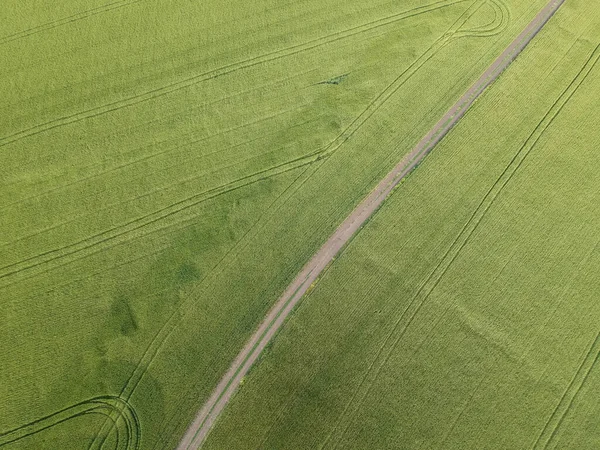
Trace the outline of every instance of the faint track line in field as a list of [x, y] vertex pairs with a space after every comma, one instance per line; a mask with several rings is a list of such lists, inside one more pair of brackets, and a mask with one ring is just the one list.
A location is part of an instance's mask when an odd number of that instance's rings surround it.
[[541, 433], [533, 445], [532, 450], [545, 450], [554, 442], [558, 431], [585, 383], [600, 358], [600, 332], [595, 338], [584, 358], [563, 394], [559, 402], [546, 422]]
[[[314, 152], [304, 157], [320, 159], [327, 157], [334, 153], [360, 129], [376, 111], [428, 61], [432, 58], [443, 48], [456, 39], [467, 36], [460, 35], [462, 26], [487, 2], [499, 0], [474, 0], [470, 7], [461, 15], [442, 37], [435, 41], [431, 46], [380, 93], [333, 141], [322, 149]], [[123, 236], [128, 231], [116, 231], [142, 221], [151, 216], [159, 214], [175, 205], [179, 205], [188, 201], [188, 199], [177, 202], [170, 206], [133, 220], [121, 225], [60, 248], [47, 251], [12, 264], [0, 268], [5, 273], [0, 273], [0, 280], [9, 276], [17, 274], [24, 270], [32, 269], [55, 259], [77, 253], [82, 250], [70, 251], [66, 254], [59, 254], [64, 250], [83, 245], [83, 249], [100, 244], [112, 238], [108, 237], [90, 245], [85, 244], [115, 231], [115, 237]], [[33, 263], [33, 261], [46, 256], [51, 256], [40, 262]], [[190, 207], [183, 207], [173, 212], [179, 212]], [[160, 218], [169, 217], [172, 213]], [[196, 198], [200, 193], [190, 198]], [[135, 227], [134, 231], [142, 227]], [[153, 223], [157, 220], [153, 220], [148, 223]], [[498, 25], [494, 29], [498, 31]]]
[[[0, 447], [13, 443], [75, 418], [90, 414], [98, 414], [113, 422], [116, 435], [116, 449], [122, 448], [119, 443], [123, 442], [125, 450], [138, 450], [141, 433], [140, 423], [134, 409], [127, 401], [115, 396], [100, 396], [72, 405], [52, 414], [39, 419], [22, 426], [6, 432], [0, 433]], [[125, 441], [120, 440], [123, 433], [126, 437]]]
[[[181, 304], [177, 306], [178, 311], [184, 311], [184, 307], [203, 290], [206, 289], [206, 284], [211, 281], [219, 275], [227, 268], [231, 266], [231, 261], [236, 258], [239, 253], [247, 248], [252, 241], [246, 239], [255, 237], [267, 224], [286, 203], [307, 181], [311, 174], [299, 183], [298, 183], [307, 173], [314, 169], [313, 165], [309, 165], [298, 175], [266, 209], [252, 225], [248, 230], [222, 258], [213, 267], [208, 276], [185, 297]], [[165, 323], [159, 332], [166, 331], [164, 337], [160, 339], [157, 334], [151, 343], [153, 346], [156, 342], [157, 348], [151, 355], [148, 348], [143, 357], [146, 357], [146, 353], [150, 355], [146, 364], [143, 360], [140, 360], [131, 376], [125, 385], [132, 384], [129, 396], [133, 395], [134, 391], [146, 372], [148, 366], [170, 335], [175, 329], [178, 321], [185, 317], [185, 311], [178, 319], [174, 313], [169, 319], [172, 323]], [[166, 422], [165, 428], [169, 428], [173, 429], [178, 424], [172, 425], [178, 416], [176, 411]], [[158, 442], [152, 447], [157, 448]]]
[[[185, 309], [200, 291], [206, 288], [206, 284], [213, 279], [226, 268], [231, 260], [235, 258], [238, 253], [249, 246], [251, 242], [245, 239], [252, 234], [256, 235], [285, 203], [301, 188], [309, 177], [303, 180], [294, 188], [297, 182], [312, 168], [309, 164], [282, 192], [260, 216], [236, 243], [215, 265], [207, 276], [196, 288], [189, 292], [171, 314], [153, 338], [118, 396], [121, 398], [130, 399], [146, 372], [147, 368], [175, 329], [177, 324], [185, 315]], [[92, 445], [98, 440], [102, 440], [111, 431], [106, 429], [107, 425], [104, 423]], [[262, 222], [261, 228], [256, 227]], [[265, 220], [266, 215], [270, 216]], [[274, 206], [275, 210], [271, 211]]]
[[[33, 269], [52, 261], [77, 254], [89, 248], [94, 247], [127, 235], [182, 211], [187, 210], [208, 200], [266, 179], [301, 167], [323, 158], [318, 151], [314, 153], [297, 158], [240, 178], [226, 184], [209, 189], [154, 212], [128, 222], [123, 226], [107, 230], [92, 237], [81, 240], [62, 248], [61, 250], [70, 249], [70, 250], [57, 256], [57, 250], [49, 251], [32, 258], [49, 255], [53, 256], [46, 260], [17, 268], [11, 267], [11, 270], [0, 275], [0, 279], [15, 275], [27, 270]], [[20, 279], [12, 283], [8, 283], [0, 287], [1, 289], [9, 286], [24, 279]], [[118, 230], [115, 234], [110, 234], [114, 230]]]
[[[216, 133], [209, 135], [186, 144], [177, 147], [159, 151], [122, 165], [108, 169], [98, 174], [82, 178], [69, 183], [67, 186], [88, 180], [101, 175], [135, 163], [144, 161], [167, 154], [180, 148], [185, 145], [202, 142], [231, 132], [240, 130], [246, 126], [255, 124], [295, 111], [298, 107], [280, 111], [271, 115], [239, 125], [234, 126]], [[151, 120], [140, 125], [127, 128], [128, 133], [139, 130], [152, 124], [167, 119], [179, 119], [182, 113], [179, 110], [176, 114], [164, 115], [159, 118]], [[198, 110], [202, 110], [212, 105], [217, 104], [223, 101], [230, 100], [239, 94], [223, 97], [216, 100], [207, 102], [199, 106], [185, 110], [185, 114], [189, 114]], [[175, 141], [184, 137], [194, 136], [197, 132], [193, 131], [188, 133], [180, 135], [176, 138], [167, 139], [162, 141], [138, 147], [133, 150], [137, 151], [143, 148]], [[293, 79], [300, 75], [305, 75], [316, 70], [313, 68], [279, 80], [274, 83], [265, 84], [260, 87], [264, 89]], [[49, 191], [4, 205], [0, 205], [0, 207], [5, 207], [17, 204], [28, 199], [35, 198], [42, 196], [48, 192]], [[93, 164], [86, 166], [82, 166], [80, 170], [86, 170], [92, 168], [98, 164]], [[239, 93], [242, 94], [247, 94], [257, 89], [250, 89]], [[286, 94], [275, 96], [273, 98], [283, 98]], [[63, 186], [60, 186], [52, 190], [60, 189]], [[59, 178], [61, 176], [55, 176], [53, 179]], [[304, 106], [303, 102], [299, 107]]]
[[369, 30], [394, 23], [401, 20], [463, 2], [469, 0], [442, 0], [431, 4], [415, 8], [339, 32], [305, 42], [236, 63], [231, 64], [173, 83], [132, 96], [128, 98], [48, 121], [0, 138], [0, 148], [25, 138], [29, 137], [86, 119], [90, 119], [163, 96], [215, 78], [233, 73], [239, 70], [248, 68], [287, 57], [356, 35]]
[[453, 419], [449, 428], [444, 435], [441, 442], [437, 447], [438, 450], [442, 450], [446, 448], [444, 446], [445, 442], [449, 439], [460, 420], [466, 411], [469, 405], [479, 390], [486, 380], [487, 375], [483, 375], [477, 384], [463, 404], [460, 411]]
[[510, 21], [511, 14], [509, 9], [506, 5], [503, 0], [488, 0], [487, 2], [482, 4], [481, 7], [485, 4], [490, 5], [494, 11], [494, 19], [490, 23], [461, 33], [457, 33], [457, 37], [489, 37], [498, 34], [498, 30], [502, 29], [507, 26]]
[[277, 423], [283, 417], [284, 413], [288, 411], [291, 401], [295, 397], [296, 393], [300, 390], [301, 386], [297, 385], [293, 390], [287, 400], [283, 402], [278, 408], [272, 422], [264, 432], [261, 440], [256, 446], [254, 450], [260, 450], [266, 448], [265, 445], [270, 437], [270, 433]]
[[[581, 70], [550, 108], [500, 175], [493, 184], [439, 262], [419, 289], [396, 323], [394, 328], [368, 368], [356, 394], [364, 385], [366, 390], [354, 410], [354, 414], [368, 394], [371, 386], [391, 356], [394, 349], [428, 298], [467, 243], [479, 225], [493, 203], [520, 167], [545, 132], [585, 80], [600, 58], [600, 45], [588, 59]], [[390, 348], [386, 350], [387, 354], [375, 370], [372, 380], [366, 381], [388, 342], [393, 342]], [[406, 324], [400, 328], [404, 317], [408, 317]], [[347, 406], [349, 407], [356, 397], [355, 395]], [[392, 336], [397, 333], [399, 335], [392, 341]], [[344, 431], [349, 427], [349, 421]]]
[[[243, 160], [237, 160], [233, 163], [215, 168], [210, 172], [202, 172], [194, 176], [185, 178], [179, 178], [170, 184], [164, 185], [151, 191], [145, 192], [135, 197], [128, 198], [115, 203], [105, 205], [95, 211], [96, 214], [100, 211], [111, 210], [118, 206], [136, 201], [171, 189], [179, 185], [192, 182], [209, 176], [229, 168], [237, 166], [240, 162], [244, 162], [273, 153], [274, 149], [262, 154], [252, 155]], [[280, 133], [280, 131], [276, 131], [269, 133], [265, 133], [255, 138], [242, 142], [234, 144], [226, 148], [208, 153], [196, 155], [184, 160], [169, 166], [164, 166], [153, 172], [148, 172], [141, 176], [127, 180], [130, 183], [136, 182], [141, 178], [145, 178], [168, 169], [188, 164], [194, 160], [199, 160], [236, 148], [241, 147], [259, 141], [265, 137]], [[88, 213], [73, 215], [68, 220], [54, 224], [51, 226], [20, 237], [14, 240], [0, 245], [0, 248], [6, 248], [22, 241], [48, 232], [72, 223], [79, 219], [86, 218], [90, 214]], [[205, 138], [195, 141], [189, 142], [168, 150], [173, 151], [203, 142]], [[300, 122], [288, 128], [290, 130], [317, 121], [317, 118], [306, 121]], [[13, 266], [28, 261], [35, 260], [39, 255], [35, 255], [12, 264]], [[43, 197], [45, 193], [41, 193], [33, 197], [33, 199]], [[11, 266], [7, 265], [0, 268], [0, 272]], [[51, 250], [58, 252], [65, 247], [61, 247]], [[134, 163], [127, 163], [126, 166]]]
[[124, 1], [119, 1], [111, 3], [94, 8], [66, 17], [50, 22], [43, 24], [5, 36], [0, 37], [0, 45], [3, 45], [12, 42], [46, 31], [100, 14], [106, 12], [110, 11], [141, 2], [143, 0], [128, 0]]

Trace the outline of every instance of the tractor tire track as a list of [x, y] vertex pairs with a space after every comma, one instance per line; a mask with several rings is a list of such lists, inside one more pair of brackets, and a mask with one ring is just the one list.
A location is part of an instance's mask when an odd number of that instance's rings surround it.
[[69, 420], [89, 414], [99, 414], [105, 417], [113, 423], [113, 427], [116, 431], [116, 449], [133, 450], [138, 450], [141, 433], [140, 422], [133, 407], [127, 402], [117, 396], [100, 396], [70, 406], [59, 411], [12, 430], [0, 434], [0, 448], [63, 423]]
[[0, 37], [0, 45], [2, 45], [28, 37], [49, 30], [85, 19], [106, 12], [114, 10], [140, 2], [141, 0], [127, 0], [125, 1], [119, 1], [111, 3], [94, 8], [69, 16], [50, 22], [45, 23], [31, 28], [2, 37]]
[[[190, 209], [202, 203], [228, 193], [287, 172], [310, 164], [324, 157], [318, 151], [277, 165], [237, 179], [227, 183], [193, 195], [152, 213], [134, 219], [122, 225], [106, 230], [91, 237], [83, 239], [63, 247], [38, 254], [20, 262], [4, 268], [6, 271], [0, 275], [0, 280], [14, 276], [40, 267], [50, 262], [73, 256], [87, 257], [90, 253], [79, 254], [93, 248], [97, 251], [101, 251], [97, 247], [104, 248], [108, 245], [114, 246], [132, 239], [135, 232], [157, 223], [174, 215]], [[79, 259], [77, 258], [27, 274], [2, 285], [0, 289], [4, 289], [25, 280]]]
[[[424, 64], [432, 58], [443, 48], [455, 40], [472, 35], [473, 30], [461, 31], [462, 26], [487, 2], [495, 3], [499, 0], [487, 0], [481, 1], [475, 0], [471, 5], [447, 31], [391, 83], [331, 142], [326, 146], [308, 155], [287, 162], [270, 169], [264, 169], [252, 175], [241, 178], [225, 185], [230, 186], [265, 173], [273, 169], [276, 175], [283, 165], [294, 165], [293, 168], [328, 157], [335, 152], [357, 132], [380, 107], [410, 79]], [[125, 223], [62, 247], [45, 251], [0, 268], [0, 280], [10, 277], [46, 264], [55, 260], [67, 257], [117, 238], [126, 239], [130, 233], [171, 215], [188, 209], [205, 200], [195, 201], [199, 197], [217, 191], [222, 187], [217, 187], [174, 203], [162, 209], [131, 220]], [[498, 33], [505, 23], [496, 21], [488, 29], [480, 32], [491, 33]], [[262, 175], [257, 181], [264, 179]], [[1, 287], [6, 287], [12, 284], [8, 284]]]
[[533, 450], [544, 450], [554, 443], [559, 429], [561, 425], [586, 382], [590, 374], [600, 358], [600, 332], [596, 337], [586, 354], [581, 364], [574, 375], [556, 407], [551, 415], [548, 419], [533, 446]]

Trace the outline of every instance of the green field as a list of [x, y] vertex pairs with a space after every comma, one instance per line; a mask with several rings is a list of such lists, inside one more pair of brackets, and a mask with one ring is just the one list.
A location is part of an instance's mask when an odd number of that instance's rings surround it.
[[[546, 1], [424, 0], [275, 1], [231, 2], [181, 0], [63, 1], [4, 0], [0, 10], [0, 394], [0, 449], [172, 449], [248, 337], [298, 271], [371, 188], [401, 159], [529, 22]], [[592, 52], [597, 13], [578, 0], [568, 0], [564, 10], [437, 150], [401, 187], [307, 298], [237, 396], [207, 443], [207, 448], [316, 448], [324, 442], [359, 448], [421, 442], [423, 446], [457, 443], [509, 443], [541, 429], [579, 365], [590, 375], [582, 393], [594, 386], [586, 353], [597, 332], [593, 328], [595, 193], [593, 103], [593, 75], [554, 122], [471, 236], [460, 233], [485, 194]], [[595, 408], [569, 387], [573, 408], [563, 417], [578, 430], [594, 426], [578, 408]], [[406, 329], [402, 312], [414, 297], [420, 309]], [[388, 350], [384, 340], [400, 331], [402, 339]]]
[[406, 180], [333, 265], [287, 323], [258, 365], [252, 370], [209, 437], [205, 449], [389, 449], [600, 449], [600, 306], [599, 197], [600, 193], [599, 114], [600, 74], [598, 36], [600, 12], [582, 0], [567, 1], [558, 14], [420, 167]]

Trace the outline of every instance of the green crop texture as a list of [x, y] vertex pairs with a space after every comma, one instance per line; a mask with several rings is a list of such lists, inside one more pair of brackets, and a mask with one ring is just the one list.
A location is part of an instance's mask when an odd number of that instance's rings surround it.
[[203, 448], [214, 449], [556, 449], [588, 450], [600, 448], [600, 302], [600, 233], [600, 160], [599, 145], [600, 87], [600, 11], [584, 1], [568, 0], [546, 27], [437, 148], [401, 186], [336, 261], [290, 319], [229, 405]]
[[[0, 15], [0, 450], [173, 449], [252, 332], [299, 270], [378, 181], [401, 160], [534, 17], [547, 0], [255, 0], [251, 2], [203, 0], [1, 0]], [[560, 445], [576, 449], [600, 446], [593, 392], [598, 309], [595, 293], [598, 171], [595, 93], [600, 89], [594, 70], [566, 102], [563, 94], [593, 53], [600, 12], [580, 0], [568, 0], [562, 11], [423, 165], [408, 179], [317, 284], [228, 408], [206, 445], [212, 449], [343, 448], [467, 448]]]

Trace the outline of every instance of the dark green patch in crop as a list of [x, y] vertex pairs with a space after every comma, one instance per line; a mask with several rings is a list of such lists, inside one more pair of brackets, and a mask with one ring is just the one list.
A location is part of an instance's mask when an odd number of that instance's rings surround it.
[[194, 264], [188, 262], [184, 262], [186, 263], [181, 264], [177, 272], [177, 279], [178, 283], [183, 284], [191, 282], [196, 281], [201, 277], [200, 272]]
[[338, 85], [340, 84], [347, 78], [349, 74], [345, 74], [338, 76], [318, 83], [316, 83], [320, 85], [324, 84], [331, 85]]
[[138, 324], [128, 298], [120, 295], [115, 298], [110, 310], [111, 321], [120, 333], [125, 336], [131, 336], [138, 328]]

